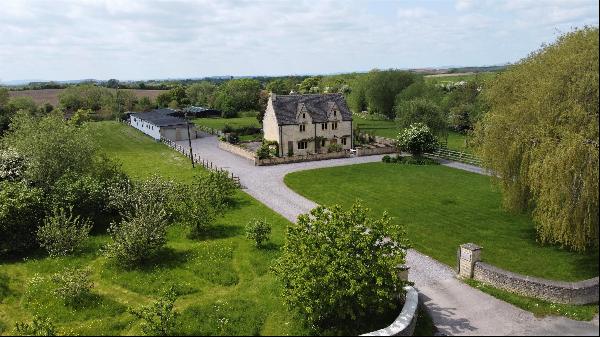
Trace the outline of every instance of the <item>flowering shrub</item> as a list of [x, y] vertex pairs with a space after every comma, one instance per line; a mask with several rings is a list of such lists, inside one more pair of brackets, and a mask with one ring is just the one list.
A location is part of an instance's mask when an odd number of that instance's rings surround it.
[[271, 232], [271, 226], [266, 220], [262, 219], [253, 219], [247, 224], [245, 228], [246, 232], [246, 237], [249, 239], [254, 241], [257, 247], [262, 246], [262, 243], [269, 240], [269, 236]]
[[72, 207], [67, 210], [62, 208], [54, 210], [52, 214], [44, 219], [44, 224], [37, 230], [37, 238], [41, 247], [45, 248], [51, 257], [61, 256], [65, 256], [73, 252], [80, 247], [87, 238], [92, 227], [91, 223], [87, 220], [83, 220], [78, 216], [73, 216]]
[[310, 324], [322, 330], [337, 328], [338, 331], [351, 328], [370, 316], [395, 308], [397, 295], [402, 292], [405, 282], [399, 279], [396, 266], [404, 262], [408, 241], [403, 227], [395, 222], [385, 213], [380, 220], [369, 217], [370, 210], [356, 203], [350, 210], [344, 210], [338, 205], [328, 208], [320, 206], [314, 209], [310, 213], [299, 216], [298, 221], [288, 227], [287, 238], [282, 254], [273, 268], [283, 287], [283, 297], [286, 304], [300, 311]]
[[93, 283], [90, 278], [91, 276], [91, 268], [77, 269], [66, 268], [61, 272], [53, 275], [51, 279], [57, 286], [54, 292], [56, 296], [60, 298], [68, 304], [73, 305], [82, 303], [88, 295], [89, 296], [93, 287]]
[[420, 156], [424, 153], [435, 150], [437, 145], [437, 140], [426, 125], [422, 123], [415, 123], [400, 132], [397, 139], [397, 146], [400, 151], [405, 151], [410, 153], [414, 156]]
[[0, 181], [5, 180], [12, 181], [16, 181], [21, 180], [24, 174], [25, 168], [25, 159], [21, 156], [14, 150], [9, 148], [10, 149], [0, 149]]
[[15, 328], [18, 335], [25, 336], [57, 336], [57, 331], [53, 323], [49, 319], [45, 317], [41, 317], [35, 314], [31, 323], [21, 322], [17, 322]]

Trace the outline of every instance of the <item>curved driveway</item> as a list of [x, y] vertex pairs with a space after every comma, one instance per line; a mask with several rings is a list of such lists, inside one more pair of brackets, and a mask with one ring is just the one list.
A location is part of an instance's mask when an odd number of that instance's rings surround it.
[[[411, 268], [410, 273], [410, 280], [414, 282], [438, 329], [442, 334], [450, 335], [599, 335], [598, 316], [591, 322], [580, 322], [561, 317], [535, 318], [532, 314], [497, 299], [463, 283], [456, 278], [453, 270], [437, 261], [414, 250], [410, 250], [407, 257], [407, 262]], [[296, 171], [381, 161], [381, 156], [358, 157], [270, 166], [257, 167], [249, 160], [217, 148], [217, 137], [207, 136], [192, 141], [193, 152], [205, 160], [209, 160], [221, 168], [225, 168], [239, 177], [246, 192], [289, 220], [295, 222], [298, 215], [309, 211], [317, 205], [313, 202], [299, 195], [287, 187], [283, 181], [284, 175]], [[484, 173], [478, 167], [452, 162], [443, 162], [444, 165], [477, 173]], [[187, 147], [188, 141], [181, 141], [179, 145]]]

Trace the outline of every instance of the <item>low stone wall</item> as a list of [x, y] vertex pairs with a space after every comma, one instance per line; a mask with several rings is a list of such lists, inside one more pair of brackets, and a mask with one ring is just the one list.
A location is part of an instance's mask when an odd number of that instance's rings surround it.
[[391, 147], [387, 146], [386, 147], [370, 148], [357, 148], [357, 156], [365, 156], [374, 155], [389, 154], [396, 153], [397, 151], [395, 147]]
[[556, 303], [581, 305], [586, 304], [597, 303], [599, 296], [599, 277], [578, 282], [567, 282], [547, 280], [513, 273], [482, 262], [477, 262], [474, 267], [473, 278], [478, 281], [491, 285], [498, 288], [525, 296], [532, 297]]
[[218, 145], [219, 148], [243, 157], [250, 160], [255, 161], [255, 155], [254, 153], [236, 145], [221, 141], [220, 142], [219, 140]]
[[362, 336], [412, 336], [414, 332], [418, 316], [417, 312], [419, 304], [419, 299], [418, 292], [414, 287], [408, 286], [404, 288], [406, 293], [404, 305], [401, 312], [392, 324], [385, 328], [361, 335]]
[[393, 147], [395, 147], [396, 143], [396, 140], [389, 138], [378, 136], [374, 136], [375, 141], [378, 143], [389, 145]]
[[344, 152], [337, 152], [317, 154], [310, 154], [301, 156], [281, 157], [276, 157], [265, 159], [255, 159], [255, 165], [261, 166], [274, 165], [299, 162], [314, 161], [331, 159], [344, 158], [349, 156], [348, 152], [342, 151]]
[[457, 258], [458, 266], [457, 272], [460, 277], [469, 279], [471, 278], [494, 287], [525, 296], [536, 298], [556, 303], [571, 304], [577, 305], [598, 303], [599, 299], [599, 278], [597, 277], [591, 279], [578, 282], [568, 282], [549, 280], [513, 273], [482, 262], [481, 261], [481, 254], [482, 248], [472, 243], [460, 245]]

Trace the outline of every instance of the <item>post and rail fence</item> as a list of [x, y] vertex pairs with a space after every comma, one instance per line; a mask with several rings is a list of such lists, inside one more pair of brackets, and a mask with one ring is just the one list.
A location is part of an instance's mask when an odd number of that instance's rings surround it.
[[167, 138], [161, 137], [161, 142], [165, 144], [171, 148], [182, 154], [189, 159], [190, 159], [196, 164], [202, 165], [205, 169], [217, 172], [227, 172], [229, 177], [239, 188], [243, 188], [239, 177], [225, 169], [217, 166], [217, 165], [210, 161], [202, 158], [196, 154], [191, 155], [188, 151], [189, 149], [175, 143]]

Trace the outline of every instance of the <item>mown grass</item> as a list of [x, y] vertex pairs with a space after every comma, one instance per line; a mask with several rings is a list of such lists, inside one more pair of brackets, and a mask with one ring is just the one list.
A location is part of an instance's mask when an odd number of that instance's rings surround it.
[[564, 316], [571, 319], [582, 321], [591, 321], [598, 313], [599, 309], [598, 304], [582, 305], [576, 305], [558, 304], [523, 296], [506, 291], [487, 285], [475, 280], [464, 280], [467, 284], [503, 301], [510, 303], [522, 309], [533, 313], [536, 317], [555, 316]]
[[[354, 127], [357, 128], [362, 132], [387, 138], [396, 139], [400, 130], [396, 122], [391, 120], [373, 119], [366, 119], [354, 115], [353, 118]], [[447, 144], [448, 148], [452, 150], [472, 153], [472, 149], [467, 146], [466, 135], [452, 131], [448, 132]], [[446, 139], [442, 139], [443, 142]]]
[[197, 125], [201, 125], [214, 129], [218, 130], [222, 130], [226, 125], [228, 125], [234, 128], [247, 127], [261, 127], [256, 117], [249, 116], [247, 117], [225, 118], [220, 118], [216, 117], [212, 118], [197, 118], [192, 121]]
[[[313, 333], [294, 312], [287, 309], [280, 296], [281, 288], [274, 275], [269, 271], [274, 259], [278, 257], [283, 244], [288, 221], [245, 193], [239, 190], [226, 214], [217, 220], [202, 238], [190, 239], [186, 228], [176, 224], [168, 230], [168, 244], [157, 256], [136, 269], [125, 270], [106, 260], [99, 252], [110, 239], [105, 232], [96, 233], [88, 240], [82, 252], [75, 256], [51, 259], [39, 250], [26, 258], [0, 260], [0, 334], [13, 334], [16, 321], [30, 321], [34, 314], [45, 316], [56, 324], [61, 334], [78, 335], [138, 335], [142, 333], [140, 321], [128, 312], [128, 308], [149, 304], [170, 286], [174, 286], [180, 296], [175, 304], [175, 309], [181, 313], [175, 333], [181, 335], [308, 335]], [[96, 140], [106, 154], [121, 161], [126, 172], [137, 179], [155, 174], [180, 182], [190, 181], [194, 175], [205, 173], [200, 169], [192, 169], [183, 156], [129, 127], [115, 122], [101, 122], [92, 124]], [[67, 267], [87, 267], [91, 267], [94, 286], [91, 296], [77, 307], [67, 305], [53, 294], [55, 286], [50, 280], [51, 276]], [[251, 218], [265, 218], [272, 226], [271, 241], [262, 249], [257, 249], [253, 243], [245, 238], [244, 227]]]
[[456, 265], [456, 250], [461, 243], [474, 242], [484, 247], [483, 260], [504, 269], [523, 274], [551, 279], [572, 281], [598, 276], [598, 251], [580, 254], [553, 246], [544, 246], [536, 242], [535, 228], [530, 217], [522, 214], [511, 214], [502, 209], [500, 192], [493, 187], [489, 177], [471, 173], [439, 165], [421, 166], [375, 163], [356, 165], [296, 172], [286, 176], [285, 181], [288, 186], [304, 196], [324, 205], [339, 204], [347, 206], [360, 199], [377, 214], [387, 211], [399, 222], [405, 224], [414, 248], [450, 266]]

